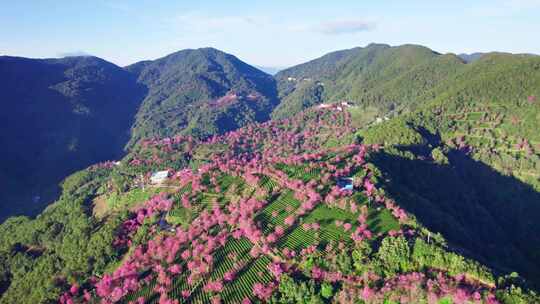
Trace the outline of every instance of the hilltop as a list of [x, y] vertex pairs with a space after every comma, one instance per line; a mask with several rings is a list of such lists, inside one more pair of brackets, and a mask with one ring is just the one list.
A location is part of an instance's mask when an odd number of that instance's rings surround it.
[[[277, 118], [289, 116], [315, 103], [346, 101], [357, 105], [361, 105], [369, 111], [375, 111], [383, 113], [402, 110], [419, 101], [419, 97], [455, 72], [456, 68], [464, 62], [456, 56], [450, 55], [441, 55], [425, 47], [413, 45], [406, 45], [395, 47], [383, 44], [371, 44], [364, 48], [357, 48], [335, 52], [309, 62], [282, 71], [277, 74], [278, 88], [282, 101], [273, 113], [273, 117]], [[306, 105], [304, 101], [311, 102]]]
[[136, 117], [136, 121], [133, 127], [130, 145], [142, 139], [154, 137], [158, 138], [182, 134], [202, 138], [236, 129], [249, 123], [268, 120], [271, 110], [278, 103], [275, 82], [271, 76], [241, 61], [235, 57], [212, 48], [191, 50], [183, 50], [153, 61], [144, 61], [125, 68], [136, 75], [139, 82], [148, 87], [149, 91]]

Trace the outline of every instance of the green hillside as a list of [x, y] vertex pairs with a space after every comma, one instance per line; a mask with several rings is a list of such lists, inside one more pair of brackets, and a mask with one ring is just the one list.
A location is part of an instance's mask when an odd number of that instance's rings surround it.
[[125, 68], [138, 76], [138, 81], [148, 87], [149, 91], [136, 117], [136, 121], [132, 129], [131, 145], [143, 138], [164, 137], [182, 134], [204, 137], [232, 130], [251, 122], [267, 120], [272, 109], [278, 103], [275, 82], [271, 76], [241, 61], [233, 56], [211, 48], [191, 50], [183, 50], [153, 61], [144, 61]]
[[276, 76], [281, 102], [272, 115], [276, 118], [288, 117], [314, 104], [338, 102], [347, 102], [358, 107], [360, 111], [371, 112], [371, 120], [378, 116], [390, 116], [414, 110], [420, 106], [435, 99], [442, 101], [455, 98], [499, 101], [520, 99], [533, 94], [537, 87], [539, 56], [496, 53], [485, 54], [479, 59], [467, 64], [458, 56], [451, 54], [439, 54], [425, 47], [413, 45], [406, 45], [394, 47], [373, 44], [366, 47], [331, 53], [318, 59], [279, 72]]
[[[523, 74], [514, 69], [514, 74], [501, 74], [498, 69], [491, 72], [499, 78], [513, 78], [524, 87], [515, 87], [501, 79], [498, 83], [497, 96], [485, 93], [486, 98], [478, 100], [471, 97], [478, 93], [469, 86], [477, 86], [479, 91], [483, 89], [480, 83], [491, 84], [472, 66], [456, 79], [468, 79], [459, 89], [452, 90], [414, 112], [389, 121], [374, 125], [361, 131], [359, 135], [365, 142], [383, 144], [385, 152], [394, 156], [380, 158], [376, 162], [384, 173], [393, 180], [392, 192], [403, 198], [403, 204], [430, 228], [443, 233], [450, 240], [470, 252], [475, 252], [481, 255], [484, 261], [502, 269], [514, 269], [534, 280], [538, 277], [540, 246], [540, 240], [535, 232], [539, 229], [537, 217], [540, 211], [540, 151], [538, 130], [540, 126], [540, 107], [535, 97], [538, 92], [527, 88], [538, 88], [540, 73], [527, 73], [527, 69], [540, 60], [532, 57], [518, 58], [504, 55], [509, 61], [507, 70], [521, 63]], [[479, 60], [478, 64], [487, 64], [499, 55], [489, 55]]]
[[322, 97], [319, 101], [333, 102], [344, 101], [363, 107], [376, 107], [380, 113], [386, 113], [392, 110], [401, 110], [406, 109], [412, 104], [419, 101], [419, 97], [452, 74], [464, 64], [462, 60], [453, 55], [440, 55], [424, 47], [412, 45], [405, 45], [397, 47], [391, 47], [387, 45], [372, 44], [364, 48], [358, 48], [329, 54], [313, 61], [281, 71], [276, 76], [282, 101], [280, 105], [274, 112], [273, 116], [277, 118], [295, 114], [291, 110], [297, 108], [301, 99], [295, 91], [304, 87], [306, 83], [317, 84], [322, 88]]
[[[478, 251], [465, 251], [454, 244], [452, 231], [441, 234], [428, 230], [422, 212], [415, 214], [408, 195], [417, 189], [395, 194], [394, 180], [387, 174], [392, 168], [382, 160], [396, 157], [396, 153], [356, 142], [352, 118], [348, 112], [333, 108], [308, 111], [292, 119], [251, 125], [225, 135], [203, 141], [181, 136], [171, 139], [147, 141], [122, 160], [121, 164], [103, 163], [84, 170], [66, 179], [62, 198], [35, 219], [12, 218], [0, 226], [1, 284], [3, 291], [0, 303], [46, 303], [58, 300], [62, 303], [137, 302], [204, 303], [219, 300], [228, 303], [252, 302], [285, 303], [341, 303], [345, 301], [372, 303], [474, 303], [530, 303], [539, 300], [519, 277], [500, 265], [489, 268], [483, 265]], [[150, 185], [148, 174], [166, 168], [172, 170], [170, 179], [161, 185]], [[340, 190], [341, 177], [352, 177], [351, 190]], [[451, 219], [452, 211], [443, 215]]]

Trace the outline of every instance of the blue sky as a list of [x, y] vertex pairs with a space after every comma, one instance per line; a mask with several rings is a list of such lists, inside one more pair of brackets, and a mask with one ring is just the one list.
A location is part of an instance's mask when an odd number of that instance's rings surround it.
[[540, 0], [442, 1], [372, 1], [364, 0], [332, 1], [278, 0], [256, 1], [233, 0], [211, 1], [103, 0], [81, 1], [55, 0], [30, 0], [22, 1], [0, 0], [0, 54], [30, 57], [57, 57], [69, 54], [90, 54], [101, 57], [119, 65], [126, 65], [140, 60], [157, 58], [181, 49], [211, 46], [233, 54], [250, 64], [281, 67], [294, 65], [320, 56], [330, 51], [366, 45], [373, 42], [397, 45], [408, 43], [421, 44], [440, 52], [505, 51], [519, 53], [540, 53]]

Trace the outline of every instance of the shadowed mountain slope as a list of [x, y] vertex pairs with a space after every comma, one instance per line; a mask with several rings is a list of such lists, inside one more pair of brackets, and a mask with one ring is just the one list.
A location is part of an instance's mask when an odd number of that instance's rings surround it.
[[71, 57], [60, 59], [31, 59], [12, 57], [0, 57], [0, 101], [3, 111], [0, 111], [1, 146], [0, 179], [3, 185], [0, 197], [1, 207], [0, 218], [19, 213], [34, 214], [54, 198], [58, 188], [58, 184], [65, 176], [96, 162], [117, 158], [123, 155], [123, 148], [130, 136], [129, 132], [136, 112], [145, 94], [145, 88], [135, 82], [135, 77], [123, 69], [96, 57]]

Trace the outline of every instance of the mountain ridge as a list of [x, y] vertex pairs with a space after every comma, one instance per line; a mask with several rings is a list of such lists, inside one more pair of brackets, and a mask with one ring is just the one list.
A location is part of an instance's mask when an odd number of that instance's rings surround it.
[[[135, 105], [136, 110], [135, 121], [130, 127], [131, 136], [126, 148], [133, 147], [136, 142], [144, 138], [170, 136], [180, 133], [205, 137], [231, 130], [252, 122], [294, 115], [305, 108], [325, 102], [346, 101], [362, 108], [362, 114], [357, 115], [360, 124], [372, 123], [378, 117], [391, 116], [410, 111], [426, 102], [452, 94], [457, 98], [465, 93], [454, 90], [458, 87], [469, 94], [485, 97], [499, 98], [510, 92], [520, 91], [523, 96], [536, 94], [520, 89], [513, 83], [522, 76], [509, 77], [509, 82], [486, 75], [488, 70], [499, 69], [498, 73], [520, 73], [516, 69], [512, 70], [510, 63], [520, 64], [522, 71], [529, 69], [526, 64], [533, 67], [538, 57], [530, 55], [516, 55], [505, 53], [487, 53], [474, 62], [466, 64], [456, 55], [438, 53], [419, 45], [404, 45], [395, 47], [385, 44], [371, 44], [367, 46], [332, 52], [320, 58], [281, 71], [273, 78], [244, 63], [237, 58], [213, 48], [189, 49], [176, 52], [154, 60], [145, 60], [122, 68], [95, 56], [68, 57], [60, 59], [35, 59], [11, 56], [0, 57], [3, 62], [41, 63], [51, 65], [74, 65], [67, 77], [58, 72], [47, 77], [60, 83], [64, 77], [79, 78], [51, 91], [68, 96], [53, 98], [90, 99], [100, 99], [94, 95], [83, 96], [76, 90], [87, 89], [80, 86], [86, 77], [94, 77], [94, 85], [100, 85], [108, 80], [85, 69], [85, 63], [99, 65], [107, 70], [122, 73], [129, 84], [147, 92], [140, 107]], [[54, 196], [49, 189], [31, 196], [27, 195], [25, 200], [28, 204], [39, 196], [45, 201]], [[84, 116], [90, 109], [82, 103], [74, 100], [72, 110]], [[502, 80], [501, 84], [490, 91], [480, 89], [480, 85]], [[4, 169], [1, 179], [6, 181], [15, 188], [21, 188], [9, 179], [10, 170]], [[32, 86], [30, 75], [21, 78], [26, 86]], [[106, 158], [116, 158], [125, 152], [115, 152]], [[123, 69], [135, 76], [124, 74], [118, 69]], [[45, 74], [54, 72], [49, 69], [39, 72]], [[134, 77], [141, 78], [135, 83], [131, 83]], [[26, 163], [12, 159], [11, 163]], [[18, 173], [19, 178], [24, 179], [24, 173]], [[469, 79], [478, 79], [473, 85]], [[25, 172], [23, 164], [19, 172]]]
[[[149, 94], [146, 98], [140, 111], [134, 129], [131, 144], [140, 139], [157, 135], [164, 136], [171, 136], [185, 131], [192, 132], [197, 136], [207, 136], [230, 130], [244, 124], [241, 120], [252, 121], [261, 121], [269, 118], [265, 112], [270, 111], [277, 102], [274, 90], [273, 77], [243, 62], [233, 55], [227, 54], [213, 48], [202, 48], [182, 50], [152, 61], [147, 61], [129, 66], [125, 69], [137, 72], [138, 82], [143, 83], [149, 87]], [[196, 119], [188, 118], [177, 109], [174, 113], [168, 111], [182, 104], [205, 108], [188, 110]], [[152, 111], [172, 113], [170, 117], [163, 122], [152, 117]], [[229, 101], [208, 107], [209, 102], [218, 100], [229, 95]], [[165, 134], [158, 134], [163, 128], [157, 128], [155, 124], [163, 124], [169, 128]], [[224, 116], [231, 116], [228, 120], [240, 122], [228, 125], [222, 121]], [[177, 70], [185, 72], [177, 75]], [[143, 124], [150, 124], [149, 128]], [[245, 112], [240, 115], [239, 111]]]
[[[396, 112], [408, 111], [415, 108], [417, 104], [428, 102], [436, 95], [441, 95], [440, 88], [466, 85], [466, 83], [455, 83], [459, 74], [477, 67], [478, 72], [484, 79], [485, 86], [489, 85], [496, 76], [487, 74], [483, 69], [490, 69], [483, 59], [490, 58], [493, 65], [500, 69], [499, 73], [514, 72], [507, 62], [536, 62], [540, 56], [503, 53], [487, 53], [478, 60], [468, 63], [454, 54], [441, 54], [424, 47], [416, 45], [393, 46], [372, 44], [364, 48], [357, 48], [329, 54], [301, 65], [284, 70], [276, 75], [280, 97], [282, 101], [274, 111], [273, 117], [280, 118], [291, 115], [305, 108], [302, 104], [305, 100], [312, 100], [316, 104], [324, 102], [338, 102], [345, 101], [361, 107], [367, 112], [376, 113], [369, 119], [373, 120], [378, 116], [383, 116]], [[514, 86], [516, 81], [511, 76], [506, 79]], [[523, 67], [529, 73], [534, 73], [531, 67]], [[334, 55], [344, 55], [344, 56], [328, 60]], [[312, 106], [313, 102], [307, 102], [306, 106]], [[471, 85], [470, 91], [475, 88]], [[340, 68], [345, 64], [346, 68]], [[483, 97], [478, 93], [478, 97]]]

